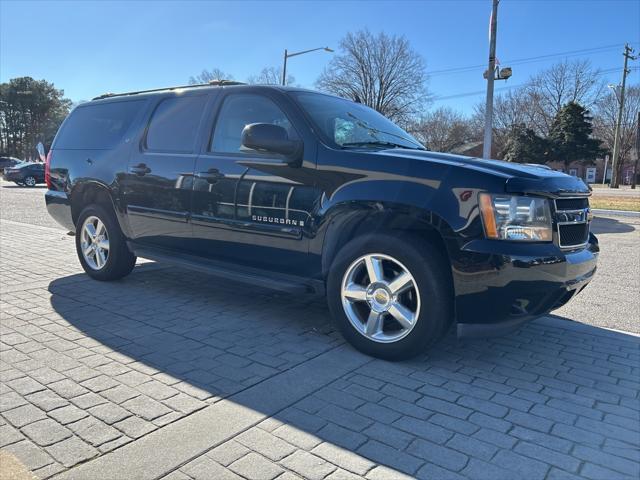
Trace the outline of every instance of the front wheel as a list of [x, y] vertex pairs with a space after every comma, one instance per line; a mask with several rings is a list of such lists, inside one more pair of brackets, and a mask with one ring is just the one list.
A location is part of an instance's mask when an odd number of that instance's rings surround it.
[[35, 177], [31, 176], [27, 176], [24, 180], [24, 185], [25, 185], [29, 187], [35, 187], [37, 183]]
[[328, 302], [333, 317], [346, 340], [359, 350], [372, 356], [390, 360], [399, 360], [412, 357], [424, 351], [442, 336], [451, 321], [453, 314], [453, 294], [448, 264], [438, 248], [422, 237], [393, 238], [389, 236], [377, 235], [356, 238], [341, 250], [332, 264], [327, 283]]
[[89, 276], [97, 280], [106, 281], [119, 279], [129, 274], [135, 266], [136, 258], [128, 249], [125, 238], [120, 229], [114, 214], [100, 205], [91, 205], [84, 209], [78, 217], [75, 240], [77, 253], [82, 267]]

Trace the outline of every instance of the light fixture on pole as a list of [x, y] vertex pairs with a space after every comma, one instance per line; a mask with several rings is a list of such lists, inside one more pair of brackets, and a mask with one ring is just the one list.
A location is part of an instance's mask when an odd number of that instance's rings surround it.
[[492, 128], [493, 122], [493, 107], [494, 85], [494, 80], [506, 80], [512, 76], [512, 69], [509, 67], [499, 68], [496, 57], [497, 25], [497, 17], [499, 0], [493, 0], [492, 13], [490, 18], [489, 41], [490, 45], [488, 69], [484, 72], [483, 76], [487, 81], [487, 89], [485, 111], [485, 119], [483, 149], [483, 159], [491, 159]]
[[316, 51], [323, 50], [329, 52], [335, 52], [328, 47], [320, 47], [316, 48], [298, 52], [292, 53], [288, 53], [288, 49], [285, 49], [284, 54], [284, 59], [282, 77], [282, 85], [286, 85], [286, 78], [287, 60], [288, 58]]

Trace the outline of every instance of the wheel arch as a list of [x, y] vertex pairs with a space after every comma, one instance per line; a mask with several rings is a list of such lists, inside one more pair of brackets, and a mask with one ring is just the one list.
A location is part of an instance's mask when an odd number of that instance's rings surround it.
[[82, 210], [87, 206], [93, 204], [100, 204], [112, 210], [116, 216], [122, 228], [122, 225], [113, 197], [109, 188], [105, 185], [96, 181], [89, 181], [77, 184], [74, 186], [69, 195], [71, 207], [71, 214], [74, 225], [76, 224]]
[[450, 250], [457, 247], [453, 237], [453, 231], [446, 221], [431, 211], [410, 206], [387, 204], [376, 202], [344, 205], [335, 207], [331, 213], [328, 227], [324, 237], [322, 249], [322, 274], [325, 279], [339, 250], [350, 241], [362, 235], [381, 233], [400, 237], [410, 235], [423, 239], [436, 247], [446, 261], [451, 272]]

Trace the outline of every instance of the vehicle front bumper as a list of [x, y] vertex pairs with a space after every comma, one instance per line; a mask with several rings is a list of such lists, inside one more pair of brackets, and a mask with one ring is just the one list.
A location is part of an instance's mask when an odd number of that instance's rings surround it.
[[65, 228], [72, 232], [75, 231], [75, 226], [72, 217], [71, 205], [67, 193], [59, 191], [48, 190], [45, 194], [45, 201], [48, 212], [55, 221]]
[[599, 249], [596, 237], [591, 234], [587, 245], [581, 249], [565, 251], [553, 244], [520, 244], [490, 240], [475, 240], [464, 246], [459, 255], [453, 262], [453, 275], [456, 294], [457, 337], [482, 337], [506, 334], [518, 328], [524, 323], [544, 315], [564, 305], [582, 290], [590, 281], [595, 273]]

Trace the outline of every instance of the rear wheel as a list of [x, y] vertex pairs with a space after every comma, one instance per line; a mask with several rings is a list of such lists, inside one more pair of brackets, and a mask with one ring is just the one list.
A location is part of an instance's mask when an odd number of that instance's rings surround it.
[[452, 318], [452, 287], [447, 263], [437, 248], [421, 237], [409, 237], [399, 238], [377, 235], [356, 238], [340, 251], [332, 265], [327, 284], [328, 301], [332, 314], [345, 338], [360, 351], [376, 357], [392, 360], [409, 358], [424, 351], [441, 337]]
[[35, 187], [37, 183], [37, 182], [34, 176], [27, 176], [24, 180], [24, 184], [29, 187]]
[[114, 214], [100, 205], [91, 205], [84, 209], [79, 215], [76, 228], [76, 249], [81, 265], [88, 275], [97, 280], [107, 281], [121, 278], [129, 274], [135, 266], [136, 258], [128, 249], [125, 238], [120, 229]]

